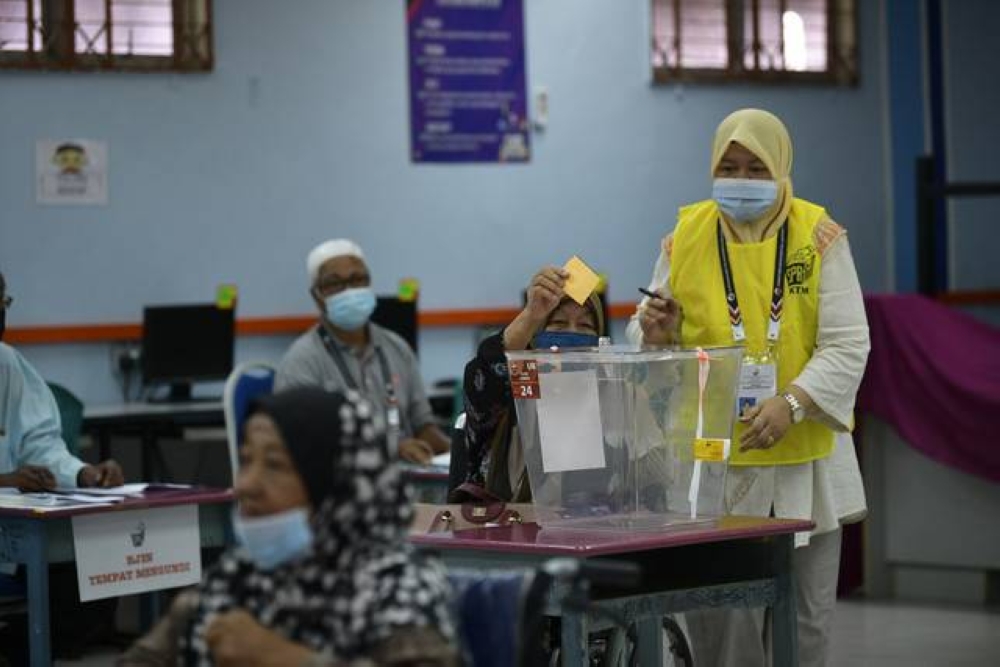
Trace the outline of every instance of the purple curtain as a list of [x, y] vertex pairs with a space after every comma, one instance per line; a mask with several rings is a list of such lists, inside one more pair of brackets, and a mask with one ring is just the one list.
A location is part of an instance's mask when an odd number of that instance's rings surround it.
[[865, 302], [871, 335], [871, 352], [858, 399], [858, 409], [872, 414], [892, 425], [906, 442], [935, 461], [973, 475], [1000, 482], [1000, 330], [927, 298], [915, 295], [879, 295], [866, 297]]

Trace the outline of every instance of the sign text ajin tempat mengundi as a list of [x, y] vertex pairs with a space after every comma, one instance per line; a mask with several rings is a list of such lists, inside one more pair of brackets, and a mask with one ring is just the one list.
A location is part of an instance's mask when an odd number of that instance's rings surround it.
[[190, 561], [156, 564], [153, 552], [126, 555], [123, 569], [97, 574], [88, 575], [90, 585], [98, 586], [127, 581], [152, 578], [165, 575], [189, 572], [192, 566]]

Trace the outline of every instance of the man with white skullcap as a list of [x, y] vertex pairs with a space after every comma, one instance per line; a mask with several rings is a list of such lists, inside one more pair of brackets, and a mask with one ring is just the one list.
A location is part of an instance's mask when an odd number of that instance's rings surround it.
[[377, 303], [362, 248], [348, 239], [333, 239], [320, 244], [309, 253], [306, 264], [310, 282], [310, 293], [320, 313], [319, 322], [295, 341], [280, 363], [276, 378], [275, 390], [298, 386], [320, 386], [330, 390], [357, 389], [384, 409], [391, 444], [398, 443], [399, 457], [409, 462], [428, 463], [434, 454], [449, 451], [449, 441], [436, 425], [414, 352], [400, 336], [369, 321]]

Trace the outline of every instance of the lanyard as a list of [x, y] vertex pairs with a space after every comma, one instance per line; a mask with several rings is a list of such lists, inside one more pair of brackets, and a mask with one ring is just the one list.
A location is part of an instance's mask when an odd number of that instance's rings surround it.
[[[773, 285], [767, 336], [768, 342], [775, 343], [778, 339], [783, 308], [784, 282], [788, 228], [787, 221], [778, 232]], [[728, 310], [734, 341], [743, 342], [746, 338], [743, 320], [737, 296], [725, 239], [720, 221], [717, 227], [717, 243]]]
[[[325, 347], [337, 365], [340, 373], [350, 389], [360, 391], [358, 383], [348, 369], [342, 354], [325, 327], [321, 324], [317, 331]], [[375, 350], [385, 385], [386, 395], [390, 406], [395, 406], [397, 402], [392, 378], [384, 352], [380, 346], [376, 346]]]

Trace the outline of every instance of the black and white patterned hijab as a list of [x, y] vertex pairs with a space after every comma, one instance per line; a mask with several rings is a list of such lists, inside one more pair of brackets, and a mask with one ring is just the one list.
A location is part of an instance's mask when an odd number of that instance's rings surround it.
[[384, 419], [356, 392], [332, 393], [313, 388], [299, 388], [267, 397], [254, 406], [249, 413], [264, 412], [274, 420], [305, 483], [315, 510], [312, 519], [314, 545], [312, 554], [269, 571], [259, 570], [242, 549], [228, 550], [202, 579], [200, 609], [188, 637], [188, 652], [197, 666], [213, 664], [203, 635], [214, 614], [242, 608], [262, 624], [289, 639], [342, 660], [363, 658], [400, 627], [427, 627], [437, 629], [446, 640], [454, 638], [448, 604], [450, 592], [443, 570], [435, 563], [416, 559], [405, 538], [414, 512], [399, 465], [389, 455], [384, 430]]

